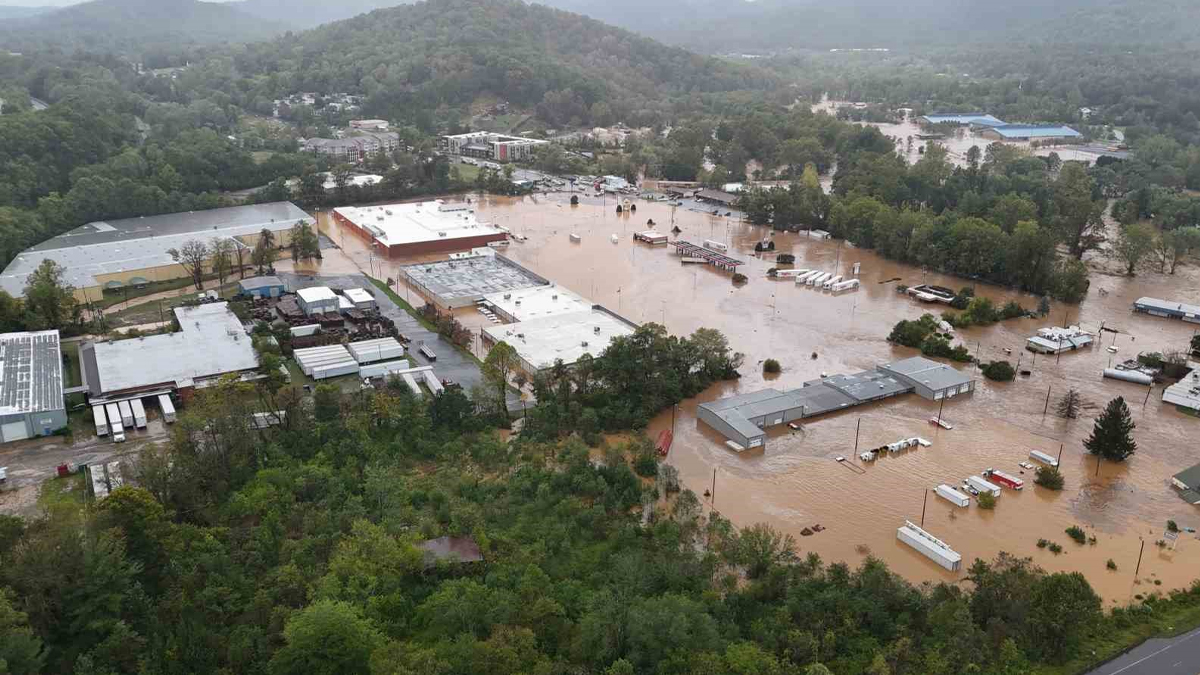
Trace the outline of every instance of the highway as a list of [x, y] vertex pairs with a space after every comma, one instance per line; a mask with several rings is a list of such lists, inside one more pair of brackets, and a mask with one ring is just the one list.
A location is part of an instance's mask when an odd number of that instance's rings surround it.
[[1090, 675], [1200, 675], [1200, 628], [1175, 638], [1163, 639], [1152, 639], [1124, 655], [1088, 673]]

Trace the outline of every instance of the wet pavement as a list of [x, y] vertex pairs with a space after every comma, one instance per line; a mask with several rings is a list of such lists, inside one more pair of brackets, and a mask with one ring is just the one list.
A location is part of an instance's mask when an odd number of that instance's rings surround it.
[[1200, 630], [1195, 630], [1178, 637], [1166, 639], [1151, 639], [1120, 657], [1090, 672], [1086, 675], [1194, 675], [1200, 671]]
[[[915, 354], [915, 350], [894, 347], [884, 340], [895, 322], [946, 309], [919, 303], [895, 292], [896, 284], [929, 283], [959, 288], [972, 283], [893, 262], [847, 244], [767, 231], [733, 218], [718, 217], [639, 199], [637, 213], [616, 215], [614, 202], [569, 205], [569, 194], [474, 200], [480, 217], [528, 237], [501, 252], [539, 274], [634, 321], [663, 323], [676, 335], [707, 327], [720, 329], [746, 358], [741, 380], [719, 384], [679, 406], [671, 462], [678, 467], [686, 484], [700, 495], [716, 481], [716, 508], [740, 526], [763, 521], [796, 536], [800, 549], [854, 564], [873, 554], [914, 581], [959, 579], [896, 542], [896, 529], [907, 519], [920, 522], [925, 491], [993, 467], [1026, 479], [1024, 492], [1005, 491], [995, 511], [957, 510], [931, 494], [925, 507], [925, 527], [964, 555], [964, 568], [976, 557], [990, 559], [1001, 551], [1030, 556], [1045, 569], [1083, 571], [1106, 600], [1126, 603], [1134, 594], [1185, 586], [1197, 575], [1200, 546], [1194, 535], [1184, 535], [1174, 552], [1154, 547], [1168, 517], [1183, 526], [1200, 526], [1200, 510], [1182, 502], [1169, 485], [1170, 476], [1200, 460], [1195, 449], [1200, 421], [1161, 404], [1161, 390], [1100, 378], [1103, 368], [1144, 351], [1185, 348], [1195, 326], [1131, 313], [1132, 300], [1144, 295], [1200, 303], [1200, 269], [1181, 266], [1174, 277], [1146, 271], [1134, 279], [1112, 273], [1113, 263], [1095, 257], [1090, 296], [1079, 306], [1052, 302], [1050, 316], [958, 331], [963, 343], [982, 360], [1008, 359], [1033, 373], [1008, 384], [980, 380], [976, 394], [946, 403], [944, 414], [956, 429], [939, 431], [927, 423], [938, 407], [913, 395], [813, 420], [800, 432], [773, 427], [764, 450], [737, 454], [724, 447], [724, 438], [694, 418], [698, 403], [767, 387], [794, 388], [821, 375], [859, 371]], [[1069, 423], [1054, 416], [1053, 405], [1071, 387], [1098, 408], [1117, 395], [1125, 396], [1133, 412], [1140, 452], [1124, 465], [1097, 463], [1082, 447], [1096, 409]], [[632, 233], [646, 229], [649, 218], [665, 233], [678, 224], [682, 240], [726, 242], [751, 281], [735, 288], [729, 274], [705, 265], [683, 265], [668, 247], [633, 242]], [[836, 296], [765, 276], [774, 256], [755, 257], [754, 244], [772, 237], [778, 253], [794, 253], [797, 266], [848, 274], [852, 263], [861, 263], [861, 290]], [[1094, 348], [1055, 359], [1023, 351], [1024, 341], [1039, 328], [1068, 322], [1096, 331], [1102, 322], [1121, 331]], [[398, 278], [397, 268], [414, 260], [379, 260], [364, 242], [321, 217], [321, 228], [342, 248], [340, 261], [327, 255], [323, 265], [373, 268], [379, 278]], [[932, 447], [880, 459], [859, 474], [832, 460], [836, 456], [854, 457], [856, 431], [862, 449], [916, 435], [932, 440]], [[1018, 473], [1031, 448], [1057, 455], [1061, 444], [1066, 487], [1060, 494], [1033, 487], [1031, 473]], [[1000, 304], [1012, 299], [1033, 310], [1039, 299], [1013, 290], [979, 284], [975, 292]], [[1076, 524], [1097, 537], [1096, 545], [1075, 545], [1063, 531]], [[764, 358], [779, 359], [784, 372], [768, 381], [760, 372]], [[490, 324], [473, 309], [456, 313], [471, 330]], [[1035, 546], [1040, 537], [1063, 544], [1065, 553], [1057, 556]], [[672, 423], [666, 410], [649, 425], [652, 436]], [[1147, 542], [1138, 580], [1132, 578], [1143, 537]], [[803, 538], [800, 531], [817, 523], [828, 529]], [[1119, 566], [1116, 572], [1105, 569], [1110, 558]], [[1048, 390], [1051, 412], [1043, 416]]]

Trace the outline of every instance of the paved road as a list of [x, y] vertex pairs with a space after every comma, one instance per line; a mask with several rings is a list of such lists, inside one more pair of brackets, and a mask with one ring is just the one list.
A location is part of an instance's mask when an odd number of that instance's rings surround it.
[[[482, 383], [482, 374], [477, 363], [468, 358], [447, 340], [436, 333], [428, 330], [395, 303], [363, 275], [353, 274], [331, 276], [323, 275], [319, 276], [281, 272], [278, 275], [293, 290], [309, 286], [324, 285], [334, 289], [365, 288], [374, 295], [382, 314], [395, 321], [399, 331], [411, 339], [413, 348], [423, 340], [437, 355], [437, 362], [430, 362], [415, 350], [406, 350], [406, 355], [415, 366], [433, 366], [436, 376], [442, 379], [450, 379], [461, 384], [468, 393], [477, 384]], [[520, 410], [520, 403], [515, 392], [510, 392], [509, 409]]]
[[1092, 671], [1087, 675], [1197, 675], [1200, 671], [1200, 628], [1175, 638], [1165, 639], [1152, 639], [1126, 654]]

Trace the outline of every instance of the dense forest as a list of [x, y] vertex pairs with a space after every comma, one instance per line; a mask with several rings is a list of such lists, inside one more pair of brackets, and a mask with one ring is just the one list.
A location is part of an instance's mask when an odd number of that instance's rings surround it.
[[[455, 390], [418, 400], [400, 382], [351, 394], [321, 385], [308, 404], [274, 377], [252, 384], [229, 383], [200, 392], [177, 421], [171, 439], [124, 468], [136, 482], [81, 510], [79, 501], [60, 499], [33, 521], [0, 516], [0, 664], [6, 673], [207, 673], [437, 675], [687, 675], [858, 675], [1024, 674], [1041, 664], [1058, 663], [1200, 602], [1200, 590], [1147, 598], [1106, 615], [1088, 582], [1078, 573], [1047, 573], [1026, 560], [1006, 556], [971, 564], [965, 584], [910, 585], [872, 557], [855, 566], [803, 554], [792, 539], [760, 524], [739, 530], [687, 489], [644, 437], [588, 448], [549, 412], [529, 422], [539, 431], [506, 443], [485, 423], [494, 417]], [[720, 334], [678, 341], [652, 326], [614, 344], [621, 358], [589, 370], [594, 402], [606, 386], [637, 392], [629, 378], [657, 382], [685, 360], [707, 368], [699, 349], [709, 349], [713, 376], [724, 376]], [[480, 551], [475, 563], [440, 558], [424, 545], [437, 537], [455, 537], [458, 550]], [[287, 411], [282, 427], [247, 433], [250, 411], [264, 406]], [[685, 383], [646, 394], [649, 405], [668, 404], [687, 392]], [[677, 342], [665, 359], [644, 347], [661, 339]], [[640, 423], [636, 417], [599, 419], [608, 428]]]

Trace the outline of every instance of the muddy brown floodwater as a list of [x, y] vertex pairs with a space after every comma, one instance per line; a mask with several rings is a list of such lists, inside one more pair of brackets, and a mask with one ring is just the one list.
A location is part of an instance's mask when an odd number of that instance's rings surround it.
[[[976, 393], [947, 402], [943, 415], [955, 428], [941, 431], [926, 422], [938, 407], [913, 394], [809, 421], [802, 432], [772, 427], [765, 449], [736, 455], [723, 445], [725, 439], [694, 417], [698, 403], [767, 387], [794, 388], [821, 375], [854, 372], [917, 353], [884, 341], [895, 322], [938, 310], [896, 293], [896, 284], [934, 283], [959, 289], [970, 282], [891, 262], [847, 244], [776, 233], [776, 253], [795, 253], [797, 267], [848, 273], [851, 263], [861, 263], [861, 290], [837, 296], [765, 277], [772, 259], [755, 258], [753, 248], [769, 231], [739, 221], [638, 200], [636, 214], [616, 215], [614, 201], [569, 206], [567, 194], [519, 198], [485, 198], [476, 204], [480, 217], [529, 237], [508, 247], [505, 254], [542, 275], [637, 322], [661, 322], [678, 335], [706, 326], [723, 331], [734, 349], [747, 355], [740, 380], [719, 384], [677, 407], [675, 443], [668, 461], [678, 467], [686, 485], [700, 495], [715, 482], [715, 508], [740, 527], [762, 521], [795, 536], [801, 550], [854, 565], [873, 554], [913, 581], [961, 580], [896, 541], [895, 532], [905, 519], [919, 522], [927, 488], [925, 527], [964, 556], [964, 569], [976, 558], [990, 559], [1002, 551], [1031, 557], [1047, 570], [1081, 570], [1109, 603], [1126, 603], [1135, 594], [1186, 586], [1200, 574], [1200, 544], [1193, 533], [1181, 536], [1175, 551], [1156, 548], [1167, 518], [1186, 526], [1200, 526], [1200, 513], [1174, 495], [1169, 476], [1200, 460], [1200, 421], [1161, 404], [1160, 387], [1147, 398], [1147, 387], [1100, 378], [1108, 362], [1148, 351], [1184, 348], [1195, 329], [1189, 324], [1130, 313], [1133, 300], [1143, 295], [1200, 303], [1197, 269], [1183, 267], [1173, 278], [1149, 273], [1133, 279], [1096, 272], [1089, 297], [1077, 307], [1054, 303], [1046, 320], [1026, 319], [959, 331], [959, 337], [982, 360], [1009, 358], [1033, 374], [1008, 384], [980, 380]], [[1016, 474], [1031, 448], [1057, 455], [1061, 446], [1066, 488], [1057, 494], [1034, 487], [1030, 471], [1023, 492], [1005, 490], [994, 511], [957, 509], [933, 495], [931, 489], [992, 467]], [[1129, 402], [1137, 427], [1138, 454], [1123, 464], [1098, 463], [1081, 447], [1097, 409], [1070, 423], [1052, 413], [1058, 397], [1073, 387], [1098, 408], [1119, 394]], [[668, 247], [651, 248], [630, 239], [651, 218], [666, 232], [674, 219], [685, 239], [726, 241], [751, 282], [735, 289], [728, 274], [699, 264], [684, 266]], [[1095, 330], [1103, 321], [1122, 332], [1090, 350], [1055, 357], [1032, 356], [1022, 345], [1038, 328], [1067, 321]], [[859, 446], [866, 449], [916, 435], [932, 440], [933, 446], [878, 459], [860, 474], [832, 459], [840, 454], [856, 462], [855, 433], [861, 422]], [[1036, 297], [980, 284], [975, 291], [1000, 304], [1014, 298], [1032, 310]], [[365, 270], [371, 261], [361, 241], [345, 236], [345, 252]], [[1094, 545], [1075, 545], [1063, 530], [1079, 524], [1099, 541]], [[765, 382], [760, 363], [768, 357], [781, 361], [784, 373]], [[1042, 538], [1062, 543], [1065, 552], [1057, 556], [1035, 545]], [[651, 421], [650, 434], [672, 425], [670, 410]], [[826, 529], [812, 536], [800, 537], [801, 530], [818, 523]], [[1143, 538], [1146, 544], [1138, 580], [1133, 577]], [[322, 228], [338, 242], [337, 228], [322, 217]], [[474, 327], [482, 322], [468, 310], [460, 317]], [[406, 260], [383, 264], [389, 277]], [[1120, 351], [1115, 357], [1105, 349], [1114, 342]], [[570, 242], [569, 233], [581, 234], [582, 243]], [[1119, 566], [1116, 572], [1105, 569], [1110, 558]], [[1048, 389], [1051, 412], [1043, 416]]]

